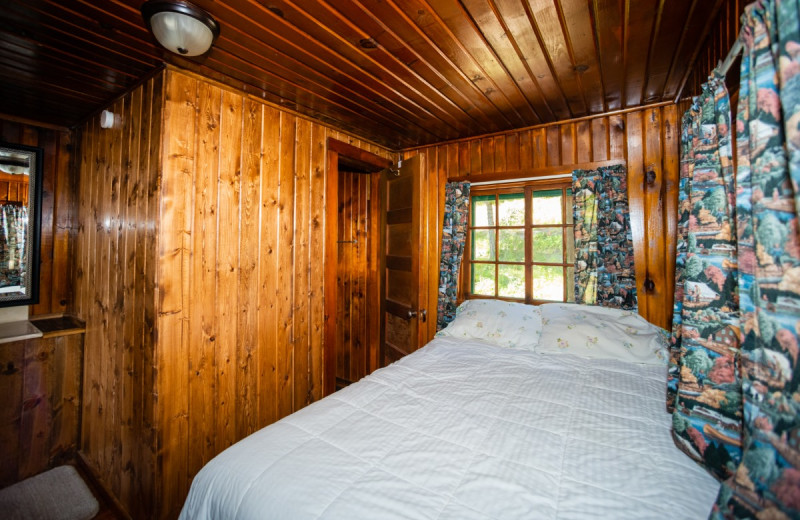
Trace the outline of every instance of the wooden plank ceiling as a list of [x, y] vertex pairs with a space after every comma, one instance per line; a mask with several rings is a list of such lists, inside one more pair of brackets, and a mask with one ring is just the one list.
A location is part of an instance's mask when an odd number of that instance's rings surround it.
[[77, 126], [166, 61], [243, 89], [262, 98], [339, 127], [394, 150], [671, 100], [680, 96], [692, 63], [721, 7], [736, 0], [193, 0], [194, 4], [210, 12], [221, 24], [221, 37], [206, 57], [186, 59], [162, 50], [145, 28], [139, 10], [143, 0], [4, 0], [0, 15], [0, 114], [63, 126]]

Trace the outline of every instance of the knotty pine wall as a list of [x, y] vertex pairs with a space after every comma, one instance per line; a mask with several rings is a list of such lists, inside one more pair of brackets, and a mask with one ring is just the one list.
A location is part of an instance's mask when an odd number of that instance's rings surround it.
[[73, 277], [75, 299], [71, 312], [86, 322], [81, 444], [81, 455], [103, 486], [117, 498], [134, 518], [151, 518], [154, 510], [158, 450], [156, 412], [158, 397], [155, 380], [158, 375], [155, 348], [156, 301], [155, 297], [161, 144], [163, 98], [163, 77], [158, 75], [107, 108], [119, 116], [119, 123], [112, 129], [101, 129], [97, 117], [90, 119], [80, 130], [81, 139], [78, 162], [78, 196]]
[[[425, 239], [431, 252], [427, 272], [430, 298], [428, 309], [435, 309], [435, 287], [438, 282], [438, 253], [443, 205], [443, 187], [447, 179], [469, 175], [472, 182], [479, 182], [482, 176], [512, 175], [528, 172], [533, 176], [554, 173], [553, 167], [565, 166], [564, 171], [569, 172], [575, 165], [610, 160], [621, 160], [627, 163], [629, 196], [637, 275], [640, 314], [653, 323], [666, 328], [670, 322], [673, 297], [675, 236], [679, 166], [680, 115], [675, 104], [666, 104], [642, 109], [529, 128], [511, 132], [455, 141], [403, 152], [405, 158], [419, 153], [424, 156], [424, 181], [429, 191], [422, 204], [424, 218], [427, 222]], [[435, 332], [435, 319], [429, 319], [429, 336]], [[646, 182], [646, 172], [652, 170], [654, 174], [653, 182]], [[647, 279], [653, 282], [652, 290], [644, 289]]]
[[330, 136], [388, 158], [389, 151], [266, 104], [260, 100], [181, 71], [169, 69], [116, 103], [110, 110], [122, 115], [122, 126], [108, 132], [91, 122], [83, 129], [76, 265], [76, 313], [87, 322], [83, 451], [104, 482], [134, 516], [176, 517], [195, 473], [216, 454], [239, 439], [322, 397], [323, 272], [326, 142]]

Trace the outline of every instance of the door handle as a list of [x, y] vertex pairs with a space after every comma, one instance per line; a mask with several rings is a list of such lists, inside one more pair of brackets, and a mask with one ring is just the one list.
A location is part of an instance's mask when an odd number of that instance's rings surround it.
[[407, 313], [406, 318], [410, 320], [411, 319], [419, 316], [421, 320], [422, 323], [425, 323], [427, 318], [427, 313], [426, 309], [423, 309], [419, 311], [413, 310], [409, 310]]

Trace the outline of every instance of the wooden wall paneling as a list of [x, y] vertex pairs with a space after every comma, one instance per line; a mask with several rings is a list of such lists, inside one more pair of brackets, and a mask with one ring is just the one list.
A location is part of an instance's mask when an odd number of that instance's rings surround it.
[[369, 190], [368, 207], [369, 215], [367, 232], [370, 237], [369, 258], [367, 280], [368, 288], [368, 304], [370, 310], [367, 314], [368, 320], [367, 326], [368, 330], [368, 348], [369, 352], [367, 369], [369, 374], [380, 368], [380, 330], [381, 314], [375, 310], [380, 308], [381, 289], [380, 272], [380, 240], [379, 236], [380, 230], [380, 181], [381, 173], [374, 173], [369, 176]]
[[20, 458], [20, 426], [23, 398], [23, 384], [24, 348], [15, 347], [16, 343], [0, 344], [0, 398], [2, 402], [0, 409], [0, 487], [5, 487], [18, 481]]
[[141, 423], [138, 448], [140, 452], [136, 469], [137, 487], [124, 503], [130, 507], [132, 516], [152, 515], [156, 508], [156, 497], [152, 490], [156, 487], [157, 446], [154, 440], [156, 436], [156, 380], [157, 370], [155, 354], [156, 334], [156, 291], [157, 230], [160, 226], [159, 211], [159, 186], [161, 181], [163, 122], [166, 92], [164, 74], [155, 77], [145, 85], [147, 109], [143, 111], [142, 137], [146, 139], [146, 147], [142, 146], [141, 158], [146, 159], [146, 169], [142, 170], [146, 182], [142, 183], [137, 201], [141, 201], [137, 211], [141, 220], [141, 229], [137, 237], [137, 268], [139, 261], [140, 250], [143, 258], [143, 269], [137, 272], [145, 274], [138, 278], [142, 280], [141, 291], [143, 304], [143, 315], [139, 326], [141, 330], [141, 411], [137, 418]]
[[51, 404], [48, 398], [48, 385], [54, 351], [54, 341], [27, 340], [23, 342], [24, 357], [23, 362], [23, 384], [22, 409], [20, 421], [19, 474], [20, 479], [31, 477], [47, 467], [49, 452], [47, 442], [52, 428], [51, 419], [52, 415]]
[[242, 114], [243, 130], [241, 153], [241, 176], [239, 234], [240, 266], [238, 284], [238, 340], [236, 346], [237, 402], [235, 409], [236, 438], [240, 439], [256, 431], [259, 427], [256, 392], [259, 375], [258, 370], [261, 351], [258, 347], [257, 325], [258, 307], [258, 259], [260, 254], [259, 233], [260, 205], [260, 161], [262, 137], [262, 104], [250, 99], [244, 99]]
[[310, 203], [310, 151], [311, 123], [304, 119], [298, 119], [296, 127], [295, 168], [294, 256], [293, 265], [294, 273], [293, 330], [294, 352], [294, 370], [295, 376], [294, 385], [293, 410], [297, 410], [309, 404], [309, 368], [310, 344], [309, 331], [310, 287], [309, 223]]
[[310, 287], [309, 296], [310, 300], [309, 321], [309, 384], [307, 400], [311, 402], [321, 399], [323, 395], [323, 347], [325, 265], [320, 259], [320, 252], [324, 251], [325, 238], [323, 233], [325, 222], [325, 178], [326, 156], [325, 145], [328, 131], [315, 123], [311, 129], [310, 143], [309, 186], [310, 199], [309, 220], [309, 245], [308, 249], [310, 274], [309, 279]]
[[545, 128], [546, 140], [542, 143], [545, 145], [546, 157], [546, 166], [557, 166], [561, 164], [562, 155], [561, 148], [562, 143], [561, 139], [559, 126], [553, 125]]
[[[341, 373], [342, 365], [339, 360], [340, 350], [336, 347], [339, 345], [338, 326], [341, 311], [339, 289], [341, 285], [339, 267], [339, 255], [340, 247], [338, 243], [342, 235], [340, 228], [341, 205], [339, 199], [339, 195], [342, 191], [340, 187], [343, 179], [338, 170], [338, 153], [333, 150], [328, 150], [326, 158], [324, 220], [324, 250], [323, 261], [326, 267], [324, 278], [324, 320], [323, 359], [323, 395], [328, 395], [336, 391], [336, 377]], [[333, 136], [329, 132], [329, 138]]]
[[642, 112], [638, 111], [626, 114], [625, 127], [627, 138], [627, 160], [629, 205], [637, 282], [637, 292], [639, 312], [644, 318], [649, 318], [649, 306], [650, 300], [644, 287], [647, 271], [647, 234], [645, 228], [646, 214], [645, 203], [645, 176], [644, 151], [645, 129]]
[[278, 227], [280, 211], [279, 188], [280, 147], [275, 144], [280, 144], [281, 114], [278, 110], [264, 105], [263, 114], [261, 177], [261, 242], [259, 260], [259, 305], [258, 322], [259, 354], [259, 374], [257, 391], [258, 407], [261, 414], [259, 424], [270, 424], [279, 418], [277, 391], [278, 386], [277, 355], [281, 347], [278, 343], [279, 246], [279, 231]]
[[574, 160], [578, 163], [592, 162], [593, 149], [592, 142], [592, 135], [591, 120], [583, 120], [575, 124], [575, 145]]
[[[664, 328], [671, 319], [671, 303], [672, 265], [667, 257], [674, 246], [672, 223], [667, 220], [672, 197], [670, 186], [678, 180], [677, 144], [675, 132], [679, 124], [679, 109], [674, 105], [657, 105], [644, 109], [630, 110], [567, 122], [522, 129], [513, 133], [515, 140], [510, 139], [511, 134], [504, 133], [507, 155], [510, 142], [516, 141], [520, 170], [510, 170], [506, 159], [506, 171], [497, 171], [476, 176], [474, 181], [524, 175], [525, 169], [546, 174], [549, 168], [561, 166], [568, 168], [581, 166], [580, 160], [591, 156], [592, 162], [611, 161], [625, 161], [628, 168], [628, 183], [636, 266], [640, 314]], [[436, 175], [444, 175], [444, 179], [455, 179], [463, 176], [466, 171], [453, 167], [453, 149], [466, 150], [474, 143], [485, 142], [489, 136], [403, 151], [404, 157], [419, 155], [427, 156], [426, 189], [443, 197], [443, 182], [436, 182]], [[657, 173], [656, 185], [649, 187], [645, 183], [646, 166], [652, 166]], [[644, 283], [650, 273], [657, 287], [652, 294], [644, 290]], [[444, 204], [442, 198], [437, 204], [431, 203], [424, 214], [433, 215], [433, 206], [440, 214]], [[438, 258], [429, 257], [431, 272], [434, 264], [438, 266]], [[428, 222], [428, 226], [442, 227], [440, 222]], [[495, 159], [495, 164], [502, 164], [502, 159]], [[447, 164], [436, 164], [437, 159]]]
[[[663, 191], [665, 254], [664, 271], [664, 294], [663, 301], [667, 309], [672, 309], [674, 302], [674, 278], [676, 258], [678, 211], [678, 198], [680, 167], [680, 118], [677, 104], [664, 107], [662, 124], [663, 132], [663, 173], [664, 191]], [[669, 321], [665, 319], [663, 327], [667, 327]], [[669, 318], [669, 314], [663, 318]]]
[[[189, 335], [189, 258], [191, 230], [191, 189], [195, 174], [195, 141], [181, 136], [196, 136], [197, 83], [179, 74], [167, 73], [164, 121], [162, 171], [159, 207], [159, 225], [156, 274], [157, 316], [156, 328], [158, 341], [154, 350], [158, 377], [155, 384], [156, 395], [161, 396], [157, 404], [157, 432], [156, 445], [159, 461], [155, 498], [159, 518], [174, 517], [182, 504], [179, 498], [188, 492], [189, 406], [189, 373], [188, 369]], [[231, 186], [238, 163], [233, 169], [220, 168], [220, 223], [228, 216], [222, 193], [222, 186], [238, 191], [238, 185]], [[219, 402], [222, 417], [233, 404], [233, 385], [222, 380], [219, 388], [227, 390], [225, 397], [231, 400]], [[221, 331], [221, 348], [231, 349], [236, 340], [235, 332], [230, 339]], [[233, 280], [225, 286], [233, 289], [234, 302], [223, 296], [217, 298], [226, 305], [235, 305], [235, 273]], [[226, 422], [221, 438], [232, 436], [233, 422]], [[233, 98], [231, 105], [223, 104], [223, 113], [240, 107]], [[238, 140], [232, 142], [223, 140], [222, 145], [237, 151]], [[232, 123], [228, 133], [238, 136], [236, 123]], [[225, 265], [221, 271], [227, 274], [230, 263]], [[226, 129], [223, 115], [223, 137]], [[223, 370], [233, 369], [226, 365]], [[224, 360], [230, 362], [229, 354]]]
[[574, 123], [568, 123], [566, 124], [557, 126], [560, 132], [561, 152], [561, 156], [559, 164], [573, 164], [577, 162], [576, 158], [577, 154], [576, 137], [576, 128]]
[[138, 89], [130, 94], [129, 112], [123, 118], [129, 123], [125, 128], [126, 145], [129, 153], [124, 162], [123, 186], [120, 187], [120, 227], [121, 239], [119, 264], [123, 281], [120, 285], [122, 300], [119, 314], [122, 325], [121, 341], [122, 355], [120, 401], [120, 465], [122, 469], [119, 473], [120, 483], [120, 496], [131, 496], [133, 489], [135, 476], [133, 470], [138, 431], [134, 419], [137, 407], [135, 390], [136, 384], [135, 346], [139, 341], [139, 332], [136, 328], [135, 314], [141, 309], [142, 302], [136, 290], [137, 278], [141, 276], [141, 272], [136, 270], [136, 228], [139, 218], [137, 202], [141, 171], [139, 167], [140, 163], [142, 127], [143, 89]]
[[41, 338], [0, 344], [0, 359], [3, 369], [0, 373], [0, 439], [0, 486], [4, 487], [62, 464], [72, 462], [78, 447], [80, 422], [81, 378], [83, 349], [82, 334], [68, 336]]
[[358, 210], [356, 223], [357, 228], [355, 250], [356, 254], [356, 264], [355, 269], [356, 273], [355, 296], [354, 300], [356, 304], [354, 309], [357, 320], [356, 328], [357, 333], [354, 339], [354, 380], [358, 380], [367, 375], [367, 320], [369, 304], [366, 298], [367, 290], [367, 265], [369, 260], [367, 254], [369, 249], [370, 239], [367, 229], [369, 213], [367, 203], [369, 180], [369, 175], [365, 174], [357, 175]]
[[279, 417], [283, 417], [293, 412], [294, 360], [294, 340], [292, 336], [294, 277], [293, 254], [294, 232], [294, 158], [296, 117], [282, 111], [280, 120], [279, 209], [280, 207], [278, 230], [279, 243], [278, 250], [278, 302], [279, 306], [278, 323], [277, 360], [278, 382], [277, 392]]
[[609, 143], [608, 118], [605, 117], [593, 118], [589, 123], [591, 127], [589, 131], [591, 135], [592, 150], [591, 151], [592, 161], [605, 161], [609, 159]]
[[191, 412], [189, 417], [190, 441], [188, 465], [188, 474], [194, 474], [217, 453], [215, 443], [217, 401], [216, 392], [216, 341], [217, 327], [215, 299], [208, 296], [216, 296], [217, 246], [217, 207], [220, 146], [220, 126], [222, 102], [222, 90], [207, 83], [199, 83], [197, 94], [197, 116], [203, 124], [197, 125], [196, 165], [194, 187], [194, 214], [192, 232], [192, 296], [189, 302], [189, 312], [193, 322], [189, 340], [192, 346], [190, 353], [189, 405]]
[[243, 114], [243, 97], [227, 90], [222, 90], [220, 128], [220, 149], [230, 151], [220, 154], [218, 178], [216, 300], [217, 331], [216, 338], [216, 375], [218, 394], [217, 399], [216, 452], [221, 451], [235, 442], [237, 438], [236, 423], [238, 388], [237, 381], [240, 376], [237, 354], [239, 340], [238, 319], [239, 302], [238, 293], [238, 280], [241, 267], [240, 258], [240, 200], [241, 186]]

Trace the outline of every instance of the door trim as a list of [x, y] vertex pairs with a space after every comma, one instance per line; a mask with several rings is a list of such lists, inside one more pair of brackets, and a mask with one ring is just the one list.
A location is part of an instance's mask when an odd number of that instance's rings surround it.
[[[322, 391], [324, 397], [336, 391], [336, 354], [335, 350], [337, 326], [336, 316], [339, 287], [337, 281], [338, 245], [338, 209], [340, 201], [338, 196], [339, 170], [340, 165], [351, 171], [377, 176], [379, 172], [393, 166], [392, 161], [339, 140], [329, 137], [327, 141], [327, 169], [325, 183], [325, 210], [324, 251], [323, 255], [324, 269], [323, 304], [324, 309], [322, 359], [323, 366]], [[378, 357], [372, 350], [379, 351], [380, 346], [369, 345], [370, 359], [369, 367], [371, 372], [375, 363], [372, 358]], [[378, 194], [372, 191], [372, 204], [378, 204]], [[377, 179], [373, 177], [371, 184], [375, 186]]]

